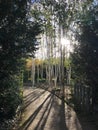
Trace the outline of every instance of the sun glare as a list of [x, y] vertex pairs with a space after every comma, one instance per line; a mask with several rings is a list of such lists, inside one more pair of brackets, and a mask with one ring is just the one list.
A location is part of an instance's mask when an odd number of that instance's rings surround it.
[[67, 38], [62, 38], [61, 41], [62, 48], [63, 47], [67, 49], [67, 51], [71, 51], [72, 49], [72, 47], [70, 43], [70, 40], [66, 39]]

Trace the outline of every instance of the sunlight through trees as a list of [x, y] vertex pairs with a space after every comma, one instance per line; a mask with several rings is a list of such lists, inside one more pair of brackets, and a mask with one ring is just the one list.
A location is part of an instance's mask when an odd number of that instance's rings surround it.
[[92, 112], [98, 110], [98, 57], [98, 2], [95, 0], [58, 0], [8, 0], [0, 0], [0, 112], [1, 118], [8, 119], [13, 117], [16, 113], [17, 108], [22, 102], [23, 96], [22, 98], [23, 86], [24, 83], [30, 83], [33, 87], [38, 86], [44, 84], [47, 88], [51, 87], [51, 89], [58, 89], [64, 90], [65, 85], [70, 85], [73, 93], [74, 98], [80, 108], [87, 112], [87, 111]]

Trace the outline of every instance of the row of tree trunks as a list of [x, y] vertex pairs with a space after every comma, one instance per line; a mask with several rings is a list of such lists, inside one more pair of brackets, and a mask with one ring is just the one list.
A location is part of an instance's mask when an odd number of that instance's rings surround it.
[[[65, 35], [63, 27], [61, 24], [61, 19], [56, 17], [55, 16], [54, 10], [54, 6], [51, 4], [52, 5], [47, 8], [47, 12], [43, 7], [43, 11], [45, 11], [45, 18], [44, 25], [45, 23], [44, 30], [43, 34], [41, 34], [41, 38], [39, 43], [40, 45], [39, 47], [41, 51], [41, 57], [45, 64], [44, 63], [45, 71], [45, 79], [48, 85], [50, 86], [57, 87], [57, 83], [59, 83], [61, 87], [64, 86], [64, 80], [66, 76], [67, 78], [67, 84], [70, 84], [70, 79], [69, 70], [67, 76], [64, 75], [66, 75], [64, 71], [64, 67], [65, 67], [64, 63], [66, 59], [67, 55], [66, 47], [66, 41], [63, 46], [62, 42], [62, 38], [66, 36]], [[42, 79], [43, 79], [43, 71], [44, 68], [40, 66], [38, 66], [37, 67], [37, 71], [36, 69], [34, 70], [34, 67], [32, 67], [32, 75], [33, 87], [35, 83], [34, 79], [38, 78], [37, 79], [37, 83], [39, 83], [39, 78]], [[37, 72], [37, 77], [35, 76], [34, 78], [34, 76]], [[61, 2], [62, 1], [59, 1], [59, 5]], [[42, 72], [40, 72], [40, 70], [41, 68]], [[35, 71], [34, 74], [33, 71]], [[40, 67], [40, 69], [38, 68]], [[40, 76], [41, 74], [42, 76]]]

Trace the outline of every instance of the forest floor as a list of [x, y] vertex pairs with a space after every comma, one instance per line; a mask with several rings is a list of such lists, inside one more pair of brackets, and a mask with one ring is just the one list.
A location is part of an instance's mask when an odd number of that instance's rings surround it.
[[[45, 89], [37, 88], [25, 87], [24, 90], [24, 94], [23, 92], [24, 98], [24, 102], [22, 116], [20, 122], [19, 122], [17, 127], [13, 128], [13, 130], [98, 130], [96, 127], [95, 123], [92, 118], [84, 117], [85, 116], [80, 116], [74, 111], [72, 107], [67, 104], [62, 98], [61, 96], [60, 99], [57, 91], [57, 95], [54, 91], [50, 92], [48, 92], [52, 90], [50, 89], [49, 91], [43, 90]], [[67, 96], [66, 91], [68, 94], [68, 90], [66, 88], [65, 93], [65, 97]], [[70, 91], [69, 94], [70, 96]]]

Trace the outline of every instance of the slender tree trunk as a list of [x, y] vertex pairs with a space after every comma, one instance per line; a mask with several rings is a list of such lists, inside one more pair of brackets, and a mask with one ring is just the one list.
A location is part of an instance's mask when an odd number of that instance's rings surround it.
[[39, 63], [37, 66], [37, 83], [39, 83]]
[[32, 85], [34, 88], [35, 84], [35, 59], [33, 59], [32, 62]]

